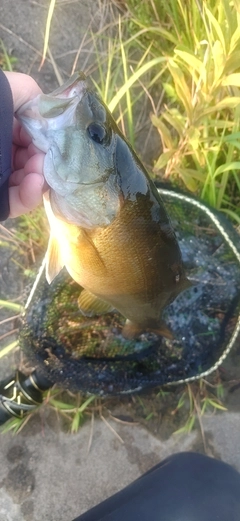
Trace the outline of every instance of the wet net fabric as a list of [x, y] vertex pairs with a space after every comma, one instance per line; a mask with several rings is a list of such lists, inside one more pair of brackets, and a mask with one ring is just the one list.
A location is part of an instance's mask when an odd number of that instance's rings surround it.
[[191, 288], [181, 293], [175, 301], [165, 309], [163, 317], [174, 336], [172, 340], [161, 337], [153, 333], [146, 333], [133, 340], [127, 340], [120, 334], [126, 318], [115, 312], [91, 318], [82, 316], [78, 307], [78, 303], [81, 287], [75, 283], [64, 269], [50, 285], [46, 281], [44, 268], [40, 270], [27, 304], [20, 336], [20, 345], [33, 363], [48, 379], [62, 387], [101, 395], [116, 394], [138, 391], [145, 388], [188, 381], [207, 375], [220, 365], [236, 341], [240, 327], [240, 237], [233, 227], [218, 214], [201, 202], [186, 195], [164, 188], [158, 188], [178, 239], [187, 275], [192, 284]]

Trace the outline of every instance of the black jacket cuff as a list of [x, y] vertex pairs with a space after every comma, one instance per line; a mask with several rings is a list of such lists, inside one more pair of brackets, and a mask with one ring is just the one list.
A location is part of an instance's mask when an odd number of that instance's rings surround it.
[[0, 70], [0, 221], [6, 220], [9, 215], [9, 197], [8, 180], [11, 173], [12, 142], [13, 122], [14, 109], [13, 108], [13, 102], [11, 89], [8, 81], [2, 70]]

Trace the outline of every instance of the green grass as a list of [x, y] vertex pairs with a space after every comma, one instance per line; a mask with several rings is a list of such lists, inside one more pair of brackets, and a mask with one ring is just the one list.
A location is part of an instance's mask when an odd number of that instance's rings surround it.
[[127, 36], [128, 28], [126, 22], [119, 20], [115, 32], [115, 36], [105, 42], [107, 47], [106, 52], [102, 53], [99, 49], [99, 42], [104, 45], [105, 37], [103, 34], [92, 36], [94, 44], [97, 66], [97, 68], [91, 76], [96, 89], [113, 114], [122, 131], [127, 137], [131, 144], [135, 146], [136, 139], [139, 129], [146, 124], [146, 111], [141, 109], [145, 104], [147, 98], [148, 92], [143, 89], [143, 85], [147, 84], [149, 89], [154, 87], [163, 74], [166, 66], [166, 59], [163, 55], [149, 59], [149, 55], [148, 50], [140, 56], [136, 51], [136, 45], [135, 38]]
[[[201, 432], [203, 444], [207, 453], [207, 446], [202, 421], [204, 415], [210, 415], [225, 411], [227, 410], [223, 403], [226, 391], [219, 380], [218, 374], [215, 378], [211, 378], [212, 383], [203, 379], [181, 387], [179, 392], [174, 393], [166, 390], [167, 386], [162, 390], [151, 391], [151, 401], [148, 396], [132, 395], [132, 407], [129, 411], [134, 421], [141, 419], [141, 422], [145, 425], [151, 421], [155, 422], [166, 414], [170, 421], [170, 429], [174, 431], [174, 425], [181, 425], [174, 432], [175, 435], [186, 434], [190, 433], [193, 429], [199, 426]], [[35, 408], [32, 412], [19, 418], [12, 418], [0, 428], [0, 433], [7, 433], [12, 430], [13, 434], [19, 433], [33, 416], [39, 415], [43, 416], [50, 408], [55, 412], [62, 428], [66, 431], [72, 434], [76, 434], [84, 423], [89, 418], [98, 417], [107, 423], [112, 430], [103, 414], [103, 410], [109, 414], [109, 407], [105, 399], [97, 397], [93, 395], [87, 397], [79, 393], [74, 394], [67, 391], [63, 391], [54, 387], [43, 394], [43, 403]], [[111, 401], [111, 407], [114, 411], [114, 401]], [[114, 412], [112, 414], [114, 419]]]
[[51, 397], [51, 390], [49, 394], [48, 404], [56, 411], [60, 412], [68, 421], [70, 426], [70, 430], [72, 434], [77, 432], [82, 424], [85, 418], [85, 413], [88, 409], [90, 404], [95, 400], [95, 396], [93, 395], [83, 400], [83, 397], [78, 392], [76, 395], [72, 395], [74, 402], [73, 404], [55, 399], [54, 397]]
[[62, 416], [66, 427], [69, 432], [73, 434], [77, 433], [80, 427], [81, 427], [87, 416], [92, 414], [92, 402], [94, 402], [96, 410], [96, 399], [94, 395], [89, 396], [88, 398], [84, 397], [79, 393], [73, 394], [54, 388], [53, 388], [43, 394], [43, 403], [35, 408], [32, 412], [25, 414], [21, 417], [10, 418], [0, 429], [0, 433], [7, 433], [11, 431], [15, 434], [20, 432], [24, 427], [31, 417], [37, 414], [41, 414], [44, 409], [51, 408], [57, 413], [55, 414]]
[[8, 54], [8, 53], [5, 46], [3, 41], [0, 38], [0, 68], [1, 68], [8, 71], [13, 71], [13, 69], [15, 65], [17, 62], [17, 58]]
[[[212, 0], [144, 0], [141, 4], [136, 0], [125, 0], [129, 11], [125, 17], [113, 19], [110, 33], [104, 27], [92, 37], [96, 61], [94, 76], [96, 88], [113, 113], [122, 130], [135, 147], [138, 129], [149, 121], [149, 108], [144, 111], [139, 126], [139, 114], [144, 99], [151, 100], [153, 111], [150, 122], [159, 132], [162, 149], [160, 156], [154, 158], [153, 176], [169, 179], [197, 195], [209, 204], [225, 213], [238, 224], [240, 223], [240, 210], [239, 206], [240, 186], [239, 172], [240, 164], [239, 127], [240, 105], [240, 82], [239, 63], [240, 41], [240, 10], [238, 1], [220, 0], [216, 3]], [[46, 55], [55, 2], [49, 3], [49, 15], [46, 26], [44, 46], [44, 54]]]
[[[37, 267], [45, 254], [48, 238], [48, 225], [44, 210], [39, 207], [34, 211], [27, 215], [23, 215], [15, 221], [10, 222], [14, 224], [10, 227], [6, 228], [2, 225], [0, 227], [0, 251], [4, 256], [6, 249], [8, 253], [8, 269], [15, 269], [16, 275], [21, 277], [25, 286], [31, 285], [37, 273]], [[9, 312], [9, 332], [4, 335], [0, 338], [0, 358], [4, 357], [17, 347], [18, 343], [12, 341], [6, 345], [6, 337], [11, 334], [11, 328], [17, 314], [22, 314], [27, 295], [16, 295], [15, 300], [11, 300], [0, 298], [0, 308]]]
[[[152, 124], [158, 129], [163, 150], [159, 158], [155, 161], [154, 170], [155, 175], [167, 178], [182, 185], [199, 196], [212, 206], [228, 214], [236, 223], [240, 223], [239, 197], [240, 193], [240, 180], [239, 175], [240, 163], [239, 128], [240, 104], [240, 82], [239, 63], [240, 41], [240, 14], [239, 3], [226, 0], [213, 1], [173, 0], [166, 2], [155, 0], [141, 3], [141, 9], [135, 0], [127, 0], [131, 15], [131, 29], [144, 48], [152, 41], [151, 56], [165, 56], [167, 64], [163, 79], [164, 103], [159, 111], [152, 115]], [[144, 32], [138, 37], [139, 27]]]
[[222, 384], [219, 382], [212, 384], [204, 379], [200, 379], [199, 381], [192, 384], [187, 384], [180, 396], [176, 409], [171, 413], [174, 415], [178, 413], [182, 409], [184, 409], [184, 416], [187, 416], [184, 424], [174, 432], [175, 435], [184, 434], [188, 434], [198, 425], [201, 433], [202, 441], [206, 455], [208, 452], [208, 448], [202, 421], [203, 416], [210, 414], [210, 415], [215, 414], [219, 411], [227, 411], [227, 409], [222, 402], [225, 393]]

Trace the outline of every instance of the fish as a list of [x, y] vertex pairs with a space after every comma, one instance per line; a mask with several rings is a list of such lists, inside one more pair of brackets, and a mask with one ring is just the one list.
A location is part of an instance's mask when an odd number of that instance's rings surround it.
[[50, 284], [64, 266], [70, 275], [82, 288], [78, 302], [79, 308], [83, 315], [90, 316], [117, 311], [126, 318], [122, 333], [125, 338], [136, 338], [142, 333], [153, 332], [169, 338], [173, 336], [162, 318], [163, 310], [184, 290], [190, 286], [184, 268], [181, 253], [174, 230], [156, 186], [134, 150], [121, 132], [106, 105], [89, 83], [83, 72], [75, 74], [63, 85], [48, 95], [42, 94], [22, 105], [15, 115], [31, 137], [34, 144], [45, 153], [44, 175], [49, 188], [44, 195], [44, 204], [50, 227], [50, 235], [46, 257], [46, 278]]

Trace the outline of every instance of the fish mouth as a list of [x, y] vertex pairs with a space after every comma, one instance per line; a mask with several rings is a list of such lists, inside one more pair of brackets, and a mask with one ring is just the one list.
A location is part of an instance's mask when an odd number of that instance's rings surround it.
[[64, 86], [59, 87], [50, 94], [39, 94], [36, 98], [25, 103], [19, 108], [15, 115], [27, 132], [31, 137], [34, 144], [41, 151], [47, 153], [52, 145], [48, 138], [49, 132], [53, 131], [59, 128], [64, 129], [76, 124], [76, 107], [82, 100], [87, 93], [88, 87], [85, 75], [81, 73], [79, 74], [74, 74]]
[[68, 99], [74, 96], [75, 95], [82, 97], [82, 95], [86, 92], [87, 88], [87, 79], [85, 74], [81, 71], [71, 76], [67, 82], [65, 82], [63, 86], [60, 86], [47, 96], [59, 98], [68, 98]]
[[112, 171], [107, 170], [105, 174], [104, 174], [100, 177], [98, 177], [94, 182], [94, 180], [90, 182], [84, 182], [78, 183], [84, 186], [87, 186], [100, 184], [106, 182], [109, 178], [110, 174], [111, 176]]
[[34, 100], [30, 100], [19, 108], [15, 115], [31, 137], [38, 148], [46, 153], [49, 147], [45, 138], [45, 135], [48, 130], [54, 130], [57, 128], [65, 128], [75, 124], [76, 114], [76, 107], [83, 98], [87, 91], [88, 87], [85, 75], [82, 73], [77, 73], [71, 77], [67, 83], [58, 88], [48, 95], [42, 94], [38, 95]]
[[[67, 110], [69, 105], [74, 104], [74, 107], [81, 101], [85, 94], [88, 88], [85, 74], [81, 72], [73, 75], [64, 85], [59, 87], [51, 93], [47, 95], [41, 95], [40, 98], [39, 111], [42, 116], [48, 119], [49, 118], [57, 117]], [[51, 109], [51, 104], [53, 106]]]

